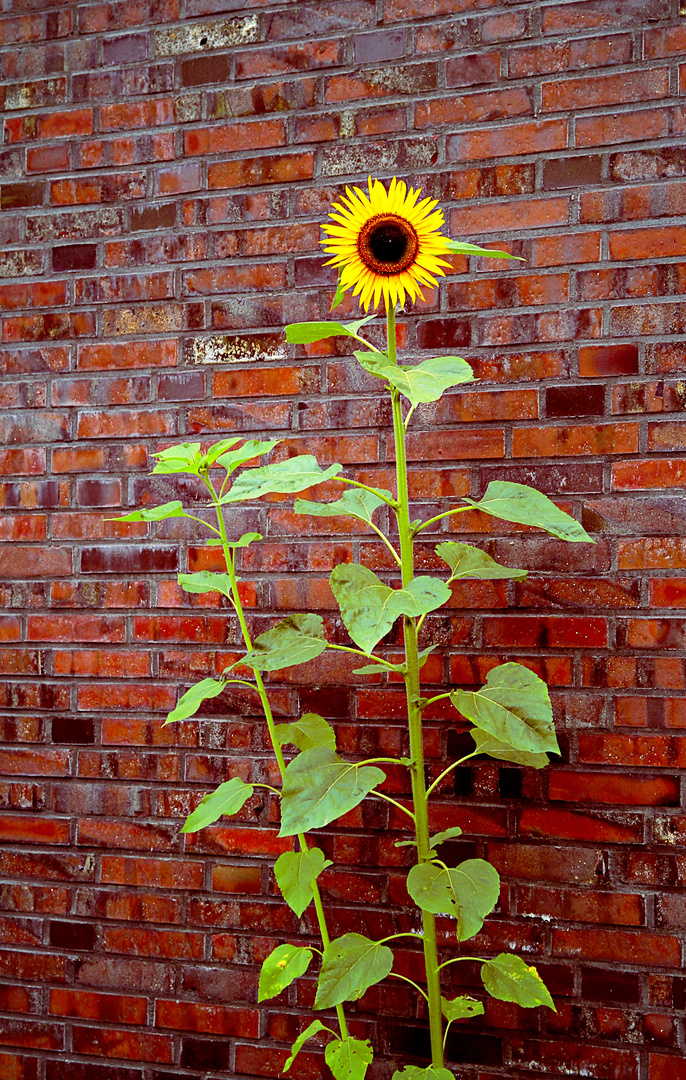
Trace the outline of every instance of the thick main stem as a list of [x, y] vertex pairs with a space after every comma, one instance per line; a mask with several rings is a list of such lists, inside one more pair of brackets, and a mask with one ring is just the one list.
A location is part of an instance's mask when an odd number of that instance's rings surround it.
[[[252, 640], [248, 629], [238, 591], [235, 566], [227, 536], [222, 509], [209, 478], [206, 483], [211, 495], [218, 522], [225, 561], [231, 585], [231, 591], [245, 646], [249, 652], [252, 647]], [[269, 699], [261, 674], [258, 670], [254, 670], [256, 688], [261, 702], [274, 752], [282, 779], [286, 768], [285, 760], [277, 734]], [[320, 892], [316, 880], [312, 884], [313, 898], [320, 934], [324, 949], [328, 947], [330, 939]], [[341, 1039], [348, 1038], [348, 1032], [343, 1007], [339, 1004], [336, 1009]], [[298, 834], [297, 839], [303, 853], [308, 850], [307, 840], [304, 834]]]
[[[407, 672], [405, 678], [410, 742], [411, 778], [416, 825], [418, 862], [427, 862], [431, 856], [428, 816], [428, 801], [425, 781], [421, 709], [419, 705], [420, 686], [416, 621], [412, 618], [404, 615], [404, 634]], [[414, 576], [413, 538], [410, 525], [404, 422], [399, 391], [391, 388], [395, 443], [398, 509], [397, 514], [401, 554], [402, 584], [407, 585]], [[423, 935], [428, 997], [432, 1062], [435, 1067], [443, 1067], [443, 1048], [440, 980], [435, 919], [433, 913], [422, 911]], [[393, 362], [397, 362], [396, 351], [395, 310], [389, 306], [387, 320], [388, 356]]]

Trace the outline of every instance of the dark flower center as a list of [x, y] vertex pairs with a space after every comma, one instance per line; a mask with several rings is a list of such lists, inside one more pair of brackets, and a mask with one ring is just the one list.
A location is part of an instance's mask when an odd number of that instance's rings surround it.
[[417, 235], [410, 222], [392, 213], [378, 214], [369, 219], [361, 229], [358, 241], [358, 252], [364, 264], [377, 273], [389, 275], [399, 273], [408, 268], [415, 260], [419, 246]]

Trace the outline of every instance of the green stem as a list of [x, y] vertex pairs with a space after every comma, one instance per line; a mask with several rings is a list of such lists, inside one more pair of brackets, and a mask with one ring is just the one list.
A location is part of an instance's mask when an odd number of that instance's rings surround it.
[[[403, 616], [407, 673], [405, 677], [410, 743], [412, 793], [414, 804], [418, 862], [423, 863], [431, 860], [428, 806], [424, 769], [417, 634], [416, 624], [414, 618]], [[410, 526], [409, 503], [405, 441], [405, 429], [399, 392], [393, 387], [391, 391], [395, 442], [398, 510], [396, 511], [399, 530], [403, 587], [414, 578], [413, 534]], [[422, 911], [424, 951], [427, 983], [432, 1061], [433, 1067], [442, 1068], [444, 1060], [440, 983], [435, 917], [431, 912]], [[388, 355], [391, 362], [397, 363], [396, 346], [395, 310], [389, 306], [387, 316]]]
[[348, 484], [365, 490], [375, 495], [392, 508], [396, 508], [397, 502], [384, 494], [379, 490], [349, 478], [336, 476], [331, 479], [337, 482]]
[[[247, 651], [252, 650], [252, 640], [248, 629], [238, 591], [233, 553], [229, 544], [224, 520], [223, 511], [211, 481], [203, 476], [204, 481], [211, 495], [217, 517], [225, 560], [230, 581], [236, 611]], [[279, 741], [267, 692], [260, 671], [254, 670], [255, 682], [266, 720], [273, 749], [282, 778], [285, 772], [286, 766], [281, 746]], [[324, 950], [329, 946], [330, 940], [320, 892], [316, 880], [312, 881], [313, 899]], [[342, 1005], [338, 1004], [336, 1010], [342, 1039], [348, 1038], [348, 1030]], [[302, 851], [306, 852], [308, 848], [305, 834], [298, 834], [297, 839]]]
[[413, 532], [415, 536], [424, 529], [444, 518], [452, 515], [467, 511], [474, 508], [471, 506], [456, 508], [442, 513], [424, 522], [415, 528]]

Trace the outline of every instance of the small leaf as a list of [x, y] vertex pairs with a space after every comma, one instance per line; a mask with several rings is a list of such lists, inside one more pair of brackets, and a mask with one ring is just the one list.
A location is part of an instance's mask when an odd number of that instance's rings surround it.
[[197, 475], [199, 471], [198, 467], [202, 456], [200, 443], [182, 443], [152, 455], [158, 459], [152, 471], [155, 474], [191, 473]]
[[306, 662], [319, 656], [328, 646], [323, 634], [323, 619], [317, 615], [308, 613], [290, 616], [256, 638], [253, 642], [252, 650], [241, 661], [259, 671], [272, 671]]
[[454, 1021], [484, 1014], [484, 1007], [481, 1002], [473, 998], [466, 996], [461, 996], [451, 1000], [441, 997], [441, 1004], [444, 1017], [451, 1023]]
[[222, 784], [213, 792], [205, 796], [197, 807], [188, 817], [181, 830], [182, 833], [196, 832], [217, 821], [221, 816], [231, 816], [238, 812], [254, 792], [254, 788], [237, 777], [233, 778]]
[[369, 987], [383, 980], [389, 973], [393, 964], [393, 954], [391, 949], [380, 943], [374, 942], [362, 935], [355, 933], [348, 933], [330, 943], [324, 951], [314, 1008], [319, 1009], [331, 1008], [347, 1000], [358, 1000]]
[[325, 1025], [320, 1020], [316, 1019], [310, 1023], [306, 1029], [301, 1033], [292, 1045], [291, 1050], [291, 1054], [284, 1064], [282, 1071], [287, 1072], [305, 1043], [312, 1037], [320, 1031], [325, 1029]]
[[158, 521], [186, 516], [181, 501], [173, 501], [150, 509], [143, 509], [134, 511], [124, 516], [108, 520], [112, 520], [132, 522], [147, 521]]
[[538, 754], [548, 752], [559, 753], [552, 715], [552, 709], [546, 684], [529, 669], [518, 663], [506, 663], [491, 670], [488, 674], [486, 684], [477, 692], [457, 690], [451, 694], [451, 700], [460, 713], [482, 730], [515, 749]]
[[470, 732], [479, 752], [494, 758], [537, 769], [543, 768], [549, 764], [549, 759], [546, 753], [536, 753], [518, 750], [507, 744], [502, 742], [486, 732], [473, 728]]
[[229, 598], [231, 597], [231, 581], [229, 575], [205, 571], [177, 575], [178, 583], [185, 592], [201, 594], [212, 591], [216, 591]]
[[373, 1058], [373, 1052], [371, 1044], [367, 1040], [363, 1041], [350, 1037], [340, 1040], [336, 1040], [327, 1044], [325, 1051], [325, 1060], [333, 1075], [336, 1080], [364, 1080], [368, 1066]]
[[224, 681], [218, 681], [210, 678], [206, 678], [193, 686], [179, 699], [174, 710], [168, 714], [165, 724], [187, 719], [195, 714], [203, 701], [218, 696], [223, 690], [226, 685]]
[[482, 965], [481, 976], [485, 987], [490, 995], [504, 1001], [513, 1002], [527, 1008], [545, 1005], [553, 1010], [557, 1011], [549, 992], [540, 977], [535, 967], [530, 967], [518, 956], [502, 953]]
[[248, 532], [241, 535], [241, 536], [237, 541], [229, 542], [228, 546], [235, 549], [240, 549], [247, 548], [250, 544], [263, 538], [262, 535], [256, 532]]
[[240, 437], [233, 437], [235, 438], [224, 439], [210, 446], [207, 451], [201, 458], [198, 464], [199, 471], [209, 469], [216, 461], [220, 456], [240, 441]]
[[436, 834], [430, 837], [430, 848], [434, 849], [441, 844], [451, 839], [458, 837], [462, 834], [462, 829], [459, 827], [452, 827]]
[[[222, 454], [217, 456], [217, 463], [226, 469], [229, 475], [239, 466], [252, 459], [267, 454], [283, 440], [278, 439], [264, 442], [250, 439], [237, 449]], [[239, 440], [228, 440], [233, 443]]]
[[334, 336], [353, 336], [357, 335], [361, 327], [372, 320], [376, 316], [372, 315], [362, 319], [345, 324], [338, 322], [307, 322], [286, 325], [286, 342], [299, 344], [314, 343]]
[[499, 874], [489, 863], [480, 859], [470, 859], [453, 869], [447, 869], [432, 863], [421, 863], [412, 867], [407, 877], [407, 888], [410, 895], [421, 909], [432, 913], [453, 915], [457, 920], [457, 936], [460, 941], [467, 940], [479, 932], [487, 915], [492, 911], [499, 899]]
[[341, 282], [342, 276], [341, 272], [339, 270], [336, 290], [330, 309], [331, 312], [340, 305], [344, 298], [345, 294], [345, 290], [342, 286]]
[[454, 1074], [448, 1070], [442, 1067], [430, 1066], [426, 1067], [410, 1066], [406, 1066], [401, 1070], [396, 1070], [393, 1075], [392, 1080], [455, 1080]]
[[276, 727], [276, 733], [280, 746], [289, 743], [294, 745], [301, 751], [315, 747], [325, 747], [332, 750], [336, 750], [336, 737], [333, 729], [324, 718], [314, 713], [306, 713], [300, 719], [288, 724], [281, 724]]
[[503, 481], [490, 481], [482, 500], [476, 501], [465, 497], [465, 501], [475, 508], [499, 519], [540, 528], [552, 535], [570, 542], [595, 543], [579, 522], [561, 510], [546, 496], [537, 490], [525, 485]]
[[330, 860], [326, 860], [322, 851], [316, 847], [305, 851], [282, 853], [277, 860], [274, 867], [277, 884], [287, 904], [295, 913], [299, 919], [313, 898], [313, 883], [322, 871], [332, 864]]
[[371, 790], [386, 779], [385, 772], [373, 766], [364, 766], [346, 762], [330, 749], [320, 746], [304, 750], [287, 765], [283, 780], [281, 808], [281, 837], [294, 835], [323, 827], [357, 806]]
[[468, 544], [448, 541], [438, 545], [435, 550], [438, 555], [451, 568], [451, 580], [466, 578], [485, 579], [524, 579], [527, 575], [527, 571], [503, 566], [497, 562], [480, 549]]
[[475, 380], [471, 366], [463, 359], [455, 356], [442, 356], [428, 359], [414, 366], [403, 366], [395, 364], [383, 354], [355, 352], [356, 357], [364, 369], [375, 376], [386, 379], [393, 386], [409, 399], [413, 406], [438, 400], [446, 389]]
[[244, 470], [237, 478], [230, 489], [220, 500], [222, 505], [241, 501], [254, 500], [266, 494], [298, 492], [337, 476], [344, 466], [335, 463], [323, 471], [313, 455], [301, 455], [258, 468]]
[[[293, 509], [295, 513], [318, 517], [327, 517], [350, 516], [366, 522], [371, 523], [373, 514], [380, 506], [384, 505], [384, 500], [371, 492], [360, 489], [347, 489], [339, 500], [329, 503], [322, 503], [306, 500], [296, 499]], [[392, 493], [383, 489], [382, 494], [393, 500]]]
[[258, 1002], [277, 996], [297, 978], [304, 974], [308, 967], [313, 955], [310, 949], [289, 944], [284, 944], [277, 947], [263, 962], [259, 979]]
[[461, 254], [500, 258], [521, 261], [526, 261], [520, 257], [514, 256], [509, 253], [496, 249], [486, 249], [466, 242], [451, 240], [447, 241], [449, 251]]

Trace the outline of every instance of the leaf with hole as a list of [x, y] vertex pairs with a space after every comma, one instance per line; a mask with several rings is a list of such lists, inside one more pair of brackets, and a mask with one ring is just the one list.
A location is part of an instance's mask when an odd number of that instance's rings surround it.
[[449, 1023], [458, 1020], [472, 1017], [484, 1014], [484, 1007], [481, 1002], [473, 998], [466, 996], [461, 996], [451, 1000], [441, 997], [441, 1005], [443, 1015]]
[[225, 681], [220, 681], [210, 678], [206, 678], [193, 686], [179, 699], [175, 708], [168, 714], [165, 724], [184, 720], [194, 715], [204, 700], [216, 697], [221, 693], [226, 685]]
[[308, 713], [288, 724], [281, 724], [276, 727], [277, 738], [281, 746], [289, 743], [296, 746], [301, 751], [315, 747], [325, 747], [332, 750], [336, 750], [336, 737], [333, 729], [324, 718], [314, 713]]
[[525, 485], [503, 481], [490, 481], [482, 500], [476, 501], [464, 496], [464, 501], [473, 507], [499, 519], [539, 528], [558, 538], [571, 542], [595, 543], [578, 521], [558, 508], [552, 500], [537, 490]]
[[365, 936], [355, 933], [348, 933], [330, 943], [324, 953], [314, 1005], [315, 1009], [331, 1008], [340, 1003], [359, 999], [369, 987], [385, 979], [393, 967], [393, 954], [391, 949], [381, 943], [372, 941]]
[[110, 520], [132, 522], [141, 522], [139, 521], [152, 522], [187, 516], [180, 501], [173, 501], [153, 508], [136, 510], [124, 516], [105, 520]]
[[527, 575], [527, 571], [519, 569], [506, 567], [501, 565], [480, 549], [468, 544], [448, 541], [438, 545], [435, 550], [438, 555], [451, 569], [450, 581], [464, 578], [487, 579], [524, 579]]
[[523, 1007], [529, 1008], [544, 1005], [556, 1012], [556, 1008], [549, 992], [534, 966], [529, 966], [518, 956], [502, 953], [493, 959], [485, 962], [481, 969], [481, 975], [485, 988], [491, 996], [503, 1001], [514, 1002]]
[[462, 863], [456, 868], [450, 869], [431, 863], [421, 863], [412, 867], [407, 878], [408, 893], [421, 909], [436, 914], [447, 914], [457, 918], [457, 936], [460, 941], [467, 940], [479, 932], [487, 915], [492, 911], [499, 899], [499, 874], [489, 863], [480, 859], [471, 859]]
[[326, 860], [322, 851], [316, 847], [305, 851], [282, 853], [277, 860], [274, 867], [277, 884], [287, 904], [295, 913], [299, 919], [313, 898], [313, 883], [324, 869], [332, 864], [330, 860]]
[[512, 763], [537, 769], [543, 768], [549, 764], [549, 759], [546, 753], [536, 753], [518, 750], [507, 744], [502, 742], [486, 732], [473, 728], [469, 733], [473, 738], [479, 753], [485, 754], [498, 760], [507, 761]]
[[271, 629], [260, 635], [253, 641], [251, 650], [241, 661], [259, 671], [272, 671], [306, 662], [319, 656], [328, 646], [323, 634], [323, 620], [320, 616], [310, 613], [289, 616]]
[[177, 575], [178, 583], [185, 592], [200, 594], [216, 591], [229, 598], [231, 597], [231, 581], [229, 575], [207, 571], [201, 571], [192, 573]]
[[313, 343], [336, 336], [355, 337], [361, 328], [376, 316], [372, 315], [365, 318], [344, 324], [339, 322], [309, 322], [290, 324], [285, 327], [287, 342], [299, 344]]
[[325, 1059], [328, 1066], [336, 1080], [364, 1080], [369, 1065], [373, 1058], [373, 1052], [371, 1044], [367, 1040], [363, 1041], [352, 1037], [330, 1042], [325, 1048]]
[[310, 1023], [306, 1029], [301, 1033], [292, 1045], [291, 1050], [291, 1054], [284, 1064], [282, 1071], [287, 1073], [305, 1043], [316, 1034], [323, 1030], [327, 1030], [325, 1026], [320, 1020], [316, 1019]]
[[181, 830], [182, 834], [196, 832], [217, 821], [221, 816], [231, 816], [238, 812], [254, 792], [253, 785], [246, 783], [238, 777], [234, 777], [228, 781], [222, 784], [213, 792], [206, 795], [195, 809], [188, 817]]
[[266, 494], [281, 494], [298, 492], [323, 482], [337, 475], [344, 467], [339, 464], [333, 464], [323, 471], [313, 455], [300, 455], [283, 461], [252, 469], [247, 469], [240, 473], [229, 490], [220, 500], [221, 505], [243, 501], [252, 501]]
[[547, 685], [534, 673], [519, 663], [506, 663], [491, 670], [488, 674], [486, 684], [477, 692], [456, 690], [451, 693], [451, 701], [458, 711], [477, 727], [517, 750], [538, 754], [549, 752], [559, 753]]
[[[306, 500], [296, 499], [293, 509], [295, 513], [318, 517], [329, 517], [350, 516], [371, 524], [373, 513], [386, 501], [370, 491], [359, 489], [347, 489], [339, 500], [329, 503], [322, 503]], [[381, 489], [381, 493], [390, 499], [394, 499], [391, 492]]]
[[258, 1002], [275, 997], [291, 984], [294, 980], [304, 974], [308, 967], [313, 955], [310, 949], [289, 944], [284, 944], [277, 947], [263, 962], [259, 979]]
[[379, 768], [346, 762], [330, 749], [320, 746], [304, 750], [287, 765], [283, 780], [281, 808], [281, 837], [295, 835], [325, 826], [357, 806], [372, 789], [386, 780], [385, 773]]

